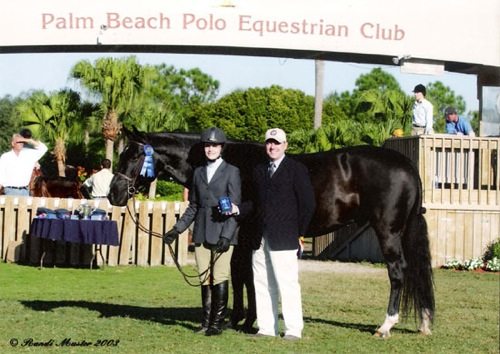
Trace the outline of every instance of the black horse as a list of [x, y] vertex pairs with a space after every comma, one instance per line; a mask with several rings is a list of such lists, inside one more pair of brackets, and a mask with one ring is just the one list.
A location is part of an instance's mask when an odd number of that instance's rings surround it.
[[[390, 281], [390, 294], [385, 321], [374, 334], [381, 337], [389, 337], [391, 328], [399, 321], [400, 306], [404, 318], [412, 311], [420, 321], [419, 331], [425, 334], [431, 334], [430, 326], [435, 308], [432, 270], [426, 222], [423, 215], [421, 180], [413, 163], [403, 155], [393, 150], [368, 146], [359, 146], [311, 154], [289, 155], [307, 166], [312, 180], [317, 204], [316, 211], [306, 236], [312, 237], [325, 234], [352, 223], [371, 226], [377, 235], [381, 251], [386, 262]], [[198, 135], [178, 133], [146, 133], [125, 131], [129, 142], [121, 155], [117, 171], [111, 184], [109, 199], [113, 205], [124, 206], [139, 186], [147, 186], [151, 179], [143, 177], [140, 173], [144, 159], [144, 144], [151, 145], [154, 149], [156, 177], [165, 179], [172, 178], [188, 188], [193, 169], [204, 161], [203, 150]], [[243, 308], [242, 284], [247, 285], [247, 292], [253, 292], [251, 273], [251, 243], [255, 223], [250, 221], [241, 225], [239, 237], [241, 246], [234, 250], [232, 276], [235, 300], [232, 321], [241, 320]], [[253, 194], [252, 171], [257, 163], [267, 161], [263, 144], [231, 141], [224, 148], [223, 155], [225, 160], [240, 168], [242, 179], [242, 200], [252, 199]], [[254, 304], [249, 303], [246, 325], [255, 319]], [[252, 293], [248, 300], [254, 301]]]

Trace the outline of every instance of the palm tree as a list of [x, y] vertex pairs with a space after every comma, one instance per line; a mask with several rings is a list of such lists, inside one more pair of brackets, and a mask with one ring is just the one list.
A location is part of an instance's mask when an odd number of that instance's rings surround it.
[[374, 89], [370, 89], [360, 93], [357, 99], [356, 111], [368, 114], [371, 119], [363, 127], [365, 134], [371, 135], [368, 128], [378, 125], [383, 128], [377, 128], [373, 130], [373, 141], [382, 141], [390, 137], [393, 129], [400, 128], [405, 130], [409, 129], [409, 124], [411, 121], [411, 116], [412, 100], [405, 94], [398, 90], [389, 89], [384, 91]]
[[82, 115], [80, 97], [78, 93], [70, 90], [63, 90], [49, 96], [41, 91], [36, 91], [30, 97], [19, 104], [17, 108], [24, 125], [31, 128], [37, 136], [45, 136], [53, 145], [52, 153], [56, 161], [57, 167], [58, 175], [64, 177], [66, 166], [66, 145], [69, 141], [78, 142], [82, 135], [81, 130]]
[[180, 98], [173, 93], [173, 88], [167, 85], [172, 78], [180, 75], [174, 73], [173, 68], [169, 71], [163, 72], [164, 66], [145, 66], [143, 69], [144, 81], [143, 90], [136, 95], [135, 104], [123, 122], [127, 126], [134, 126], [142, 131], [154, 132], [182, 130], [187, 131], [189, 127], [186, 116], [182, 110], [182, 106], [180, 102]]
[[128, 114], [133, 106], [134, 100], [137, 94], [141, 89], [143, 85], [143, 71], [141, 65], [138, 64], [135, 56], [131, 56], [123, 59], [105, 58], [97, 59], [93, 65], [88, 61], [80, 61], [71, 69], [71, 76], [75, 79], [80, 80], [81, 85], [97, 98], [100, 103], [103, 114], [102, 131], [105, 141], [106, 158], [113, 160], [114, 142], [118, 136], [121, 129], [121, 119]]

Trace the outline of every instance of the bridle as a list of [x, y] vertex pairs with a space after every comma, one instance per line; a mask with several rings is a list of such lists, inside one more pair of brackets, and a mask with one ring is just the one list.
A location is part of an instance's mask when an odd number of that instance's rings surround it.
[[[127, 196], [132, 199], [133, 210], [130, 209], [130, 203], [127, 203], [126, 209], [133, 222], [138, 228], [140, 230], [154, 237], [161, 238], [163, 241], [163, 234], [150, 230], [142, 224], [135, 215], [137, 215], [136, 202], [135, 193], [136, 195], [136, 183], [141, 173], [145, 158], [144, 154], [139, 160], [139, 162], [132, 172], [132, 178], [120, 172], [114, 173], [127, 181]], [[213, 269], [215, 263], [221, 255], [221, 253], [214, 255], [215, 251], [211, 251], [212, 254], [209, 266], [206, 270], [196, 275], [188, 274], [184, 271], [178, 261], [178, 257], [171, 244], [167, 244], [171, 256], [177, 268], [182, 275], [187, 284], [194, 287], [203, 285], [210, 276], [209, 270]], [[140, 146], [145, 146], [143, 143], [135, 142]], [[193, 283], [192, 278], [199, 280]]]

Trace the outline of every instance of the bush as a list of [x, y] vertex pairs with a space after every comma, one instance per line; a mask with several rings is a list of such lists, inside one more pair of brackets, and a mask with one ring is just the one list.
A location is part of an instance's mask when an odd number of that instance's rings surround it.
[[183, 201], [183, 193], [184, 187], [177, 183], [171, 181], [157, 180], [155, 199], [150, 199], [147, 192], [140, 192], [135, 195], [136, 200], [141, 201], [149, 200], [158, 201]]
[[158, 180], [156, 188], [156, 200], [183, 201], [183, 191], [184, 187], [177, 183], [169, 181]]
[[488, 245], [487, 249], [483, 257], [483, 261], [488, 261], [493, 259], [496, 258], [500, 259], [500, 239], [496, 241], [495, 241]]

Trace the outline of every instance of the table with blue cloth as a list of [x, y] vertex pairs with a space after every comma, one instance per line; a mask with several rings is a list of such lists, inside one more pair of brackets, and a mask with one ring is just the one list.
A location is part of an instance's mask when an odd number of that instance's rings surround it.
[[[100, 246], [103, 245], [119, 246], [119, 238], [117, 224], [115, 220], [84, 220], [62, 219], [36, 218], [31, 222], [30, 232], [31, 236], [53, 241], [62, 241], [74, 243], [97, 245], [96, 250], [100, 252], [101, 256], [104, 261]], [[46, 252], [44, 251], [41, 258], [41, 268], [43, 265], [43, 259]], [[96, 254], [92, 254], [91, 267]]]

